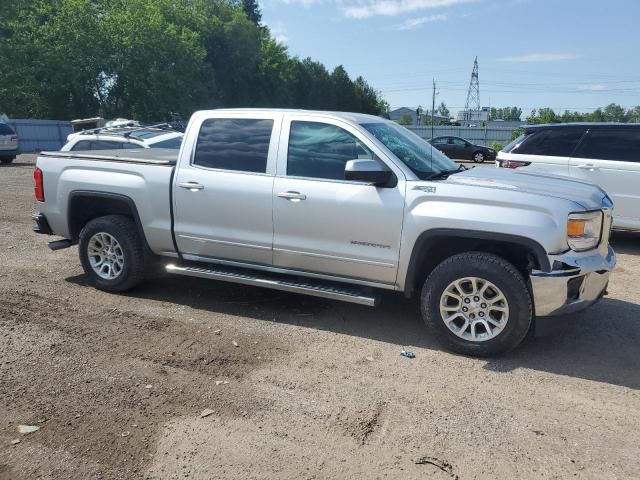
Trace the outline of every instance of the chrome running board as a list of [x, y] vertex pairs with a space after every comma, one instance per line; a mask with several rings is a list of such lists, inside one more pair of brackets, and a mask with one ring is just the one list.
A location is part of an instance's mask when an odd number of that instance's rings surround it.
[[379, 297], [371, 289], [358, 287], [352, 285], [272, 273], [254, 270], [237, 268], [208, 264], [192, 264], [182, 265], [168, 264], [165, 269], [169, 273], [211, 279], [246, 285], [262, 287], [342, 301], [369, 306], [376, 306]]

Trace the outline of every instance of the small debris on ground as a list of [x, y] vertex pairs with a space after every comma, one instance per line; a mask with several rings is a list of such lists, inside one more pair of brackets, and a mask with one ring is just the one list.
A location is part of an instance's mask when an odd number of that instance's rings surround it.
[[222, 385], [225, 382], [222, 380], [216, 380], [215, 382], [216, 386]]
[[419, 465], [424, 464], [428, 464], [432, 465], [449, 474], [454, 480], [458, 480], [459, 476], [453, 472], [453, 468], [452, 465], [445, 461], [434, 457], [425, 456], [414, 459], [414, 463]]
[[216, 335], [221, 335], [221, 331], [220, 329], [216, 329], [213, 333]]
[[40, 430], [40, 427], [36, 426], [26, 425], [19, 425], [18, 428], [18, 432], [22, 434], [28, 434], [36, 432], [36, 431]]
[[120, 436], [124, 437], [128, 437], [130, 434], [130, 432], [128, 431], [126, 431], [120, 434], [122, 435]]
[[22, 440], [16, 439], [15, 439], [10, 442], [12, 445], [16, 445], [22, 442], [20, 441]]
[[147, 386], [146, 384], [144, 388], [146, 389], [150, 389], [153, 388], [153, 385], [149, 384]]
[[232, 343], [233, 346], [235, 347], [239, 347], [239, 345], [237, 341], [233, 340]]
[[414, 352], [408, 351], [403, 349], [400, 353], [400, 355], [405, 357], [408, 358], [415, 358], [416, 356]]
[[200, 415], [200, 418], [204, 418], [209, 416], [216, 412], [213, 411], [215, 410], [210, 409], [206, 409], [202, 411]]
[[370, 356], [366, 357], [366, 360], [370, 362], [373, 362], [374, 360], [374, 358]]

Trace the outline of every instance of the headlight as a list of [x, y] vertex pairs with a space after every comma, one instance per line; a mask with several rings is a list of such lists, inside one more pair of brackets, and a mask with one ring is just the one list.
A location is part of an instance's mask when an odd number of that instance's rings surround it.
[[567, 229], [567, 242], [570, 248], [575, 251], [582, 251], [591, 249], [595, 247], [600, 243], [603, 219], [602, 211], [592, 211], [594, 212], [572, 213], [568, 216]]

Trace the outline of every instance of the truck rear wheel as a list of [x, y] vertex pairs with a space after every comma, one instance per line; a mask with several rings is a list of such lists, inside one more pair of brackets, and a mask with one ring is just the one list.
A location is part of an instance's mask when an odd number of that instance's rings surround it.
[[468, 252], [453, 256], [443, 261], [430, 273], [423, 286], [421, 296], [421, 310], [424, 321], [431, 330], [446, 347], [459, 353], [476, 356], [490, 356], [506, 352], [518, 346], [525, 338], [530, 328], [532, 320], [532, 305], [531, 296], [522, 276], [512, 264], [495, 255], [481, 252]]
[[112, 292], [120, 292], [128, 290], [136, 286], [144, 279], [145, 271], [145, 250], [134, 222], [127, 217], [119, 215], [108, 215], [91, 220], [82, 230], [79, 237], [79, 253], [81, 263], [91, 285], [101, 290]]

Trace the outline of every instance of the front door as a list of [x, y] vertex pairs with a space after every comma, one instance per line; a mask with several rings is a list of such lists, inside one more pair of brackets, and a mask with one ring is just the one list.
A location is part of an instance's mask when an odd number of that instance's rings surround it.
[[640, 128], [627, 127], [623, 128], [606, 127], [599, 129], [591, 129], [581, 143], [574, 156], [570, 161], [570, 172], [571, 176], [589, 181], [598, 185], [604, 189], [612, 199], [614, 203], [614, 226], [625, 228], [640, 228]]
[[381, 188], [359, 182], [346, 181], [344, 174], [346, 162], [356, 159], [379, 159], [354, 128], [338, 121], [323, 120], [315, 121], [294, 118], [284, 122], [278, 168], [274, 189], [274, 265], [287, 268], [336, 276], [375, 281], [394, 285], [397, 271], [404, 206], [404, 179], [399, 178], [395, 187]]
[[255, 115], [250, 118], [204, 118], [193, 142], [196, 146], [191, 155], [191, 163], [179, 165], [174, 183], [175, 235], [179, 250], [188, 259], [194, 257], [205, 257], [271, 265], [272, 259], [273, 226], [272, 217], [272, 196], [278, 136], [281, 116], [276, 115]]

